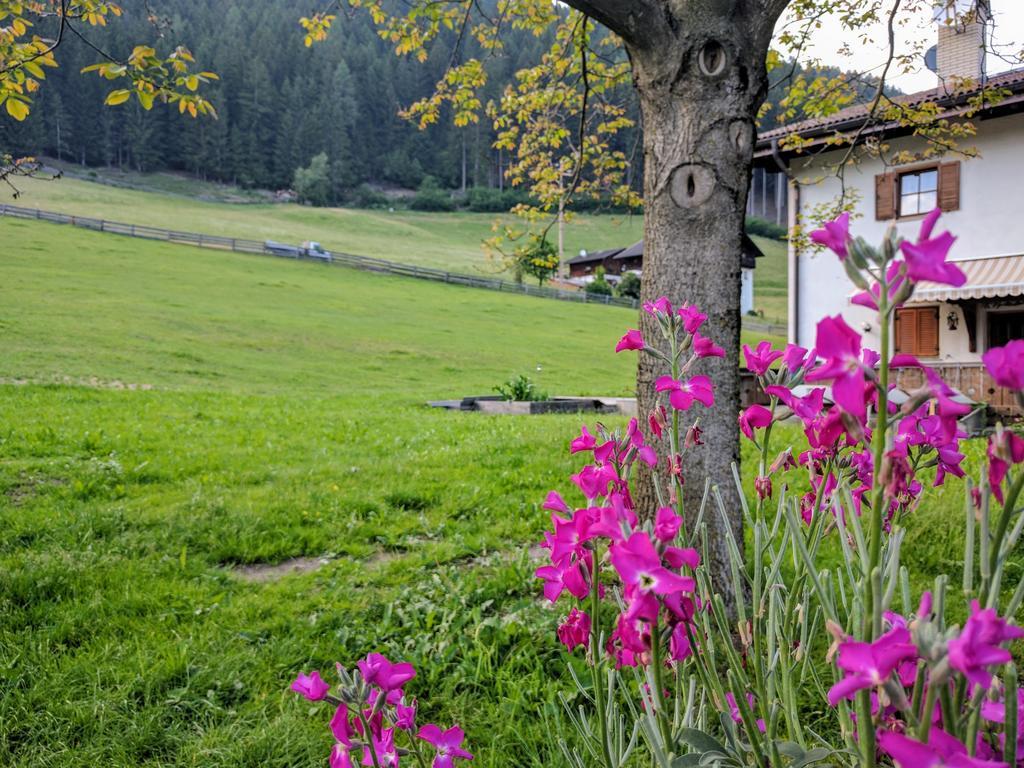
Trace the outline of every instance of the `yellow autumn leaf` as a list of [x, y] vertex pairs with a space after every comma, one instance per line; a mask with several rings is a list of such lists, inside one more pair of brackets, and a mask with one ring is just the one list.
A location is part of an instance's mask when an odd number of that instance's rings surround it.
[[129, 90], [125, 89], [119, 89], [111, 92], [107, 95], [104, 103], [111, 106], [121, 104], [129, 100], [131, 94]]
[[6, 101], [6, 108], [9, 115], [18, 121], [22, 121], [29, 115], [29, 107], [27, 103], [9, 97]]

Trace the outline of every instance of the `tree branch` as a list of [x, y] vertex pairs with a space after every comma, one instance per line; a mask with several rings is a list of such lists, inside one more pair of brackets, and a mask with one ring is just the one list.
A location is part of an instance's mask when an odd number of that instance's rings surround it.
[[566, 4], [597, 21], [631, 45], [643, 47], [650, 43], [657, 31], [664, 28], [661, 18], [663, 12], [655, 0], [565, 0]]

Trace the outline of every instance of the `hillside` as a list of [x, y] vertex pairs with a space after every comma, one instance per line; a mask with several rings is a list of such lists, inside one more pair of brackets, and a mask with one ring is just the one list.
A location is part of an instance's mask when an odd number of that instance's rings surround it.
[[[408, 401], [484, 393], [511, 375], [543, 366], [544, 387], [566, 394], [599, 388], [610, 394], [624, 394], [631, 387], [631, 361], [618, 356], [594, 363], [597, 339], [612, 343], [635, 318], [634, 311], [525, 298], [269, 258], [210, 251], [94, 233], [66, 227], [0, 218], [0, 240], [4, 245], [3, 331], [5, 338], [0, 374], [9, 377], [96, 377], [163, 387], [261, 392], [312, 392], [350, 395], [395, 394]], [[517, 344], [497, 343], [514, 326]]]
[[[461, 272], [491, 272], [496, 268], [487, 258], [481, 243], [491, 235], [495, 215], [483, 213], [423, 213], [412, 211], [365, 210], [342, 208], [315, 208], [292, 204], [263, 204], [241, 205], [200, 201], [183, 197], [118, 188], [70, 179], [51, 181], [18, 180], [24, 194], [15, 202], [7, 192], [0, 192], [0, 201], [74, 214], [233, 237], [296, 243], [314, 239], [330, 249]], [[641, 238], [643, 220], [638, 217], [580, 215], [566, 228], [566, 252], [570, 257], [583, 248], [591, 250], [629, 244]]]
[[[55, 182], [27, 179], [18, 182], [24, 194], [15, 202], [8, 192], [0, 191], [0, 201], [72, 214], [225, 236], [296, 243], [315, 239], [329, 249], [466, 273], [491, 273], [496, 268], [482, 249], [482, 241], [491, 235], [496, 215], [481, 213], [423, 213], [402, 210], [388, 211], [341, 208], [314, 208], [291, 204], [234, 204], [202, 201], [181, 195], [125, 189], [65, 178]], [[580, 214], [566, 226], [566, 259], [585, 249], [592, 251], [633, 243], [642, 237], [642, 217]], [[786, 251], [783, 242], [754, 237], [767, 257], [759, 261], [755, 276], [755, 304], [769, 322], [784, 323], [786, 315]]]

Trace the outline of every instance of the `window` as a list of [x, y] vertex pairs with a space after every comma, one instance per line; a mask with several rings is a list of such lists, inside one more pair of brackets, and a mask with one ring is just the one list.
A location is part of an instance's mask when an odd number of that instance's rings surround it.
[[895, 345], [897, 353], [910, 354], [919, 357], [936, 357], [939, 353], [938, 336], [939, 332], [938, 307], [926, 307], [924, 308], [901, 309], [896, 312], [895, 333]]
[[1010, 341], [1024, 338], [1024, 312], [991, 312], [987, 313], [988, 325], [987, 345], [989, 349], [1004, 346]]
[[875, 178], [875, 215], [877, 221], [889, 221], [897, 217], [921, 215], [929, 212], [938, 205], [945, 212], [955, 211], [960, 209], [960, 162], [956, 161], [924, 168], [879, 174]]
[[936, 207], [938, 184], [938, 168], [932, 168], [915, 172], [900, 174], [899, 179], [899, 216], [909, 216], [928, 213]]

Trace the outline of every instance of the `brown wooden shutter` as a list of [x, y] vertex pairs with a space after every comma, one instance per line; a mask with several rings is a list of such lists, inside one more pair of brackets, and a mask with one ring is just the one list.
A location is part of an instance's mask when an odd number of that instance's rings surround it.
[[921, 357], [937, 357], [939, 353], [939, 319], [937, 306], [924, 308], [904, 309], [898, 310], [895, 317], [894, 336], [896, 352]]
[[960, 161], [941, 164], [939, 167], [938, 180], [938, 204], [942, 211], [946, 212], [959, 210], [960, 204]]
[[896, 217], [896, 174], [891, 173], [876, 175], [875, 180], [876, 204], [876, 220], [883, 221], [892, 219]]
[[916, 346], [916, 324], [915, 309], [900, 309], [896, 312], [894, 333], [896, 352], [904, 354], [913, 354]]
[[939, 353], [939, 346], [938, 307], [917, 309], [917, 348], [916, 355], [923, 357], [936, 357]]

